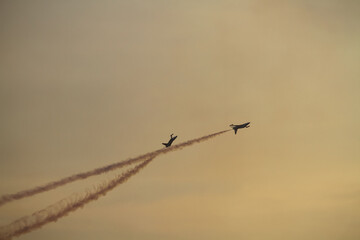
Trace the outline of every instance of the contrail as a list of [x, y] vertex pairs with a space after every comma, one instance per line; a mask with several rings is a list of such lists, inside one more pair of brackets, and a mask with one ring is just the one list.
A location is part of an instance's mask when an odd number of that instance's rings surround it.
[[103, 183], [95, 187], [90, 191], [86, 192], [81, 195], [78, 194], [62, 200], [41, 210], [36, 212], [31, 215], [23, 217], [17, 220], [6, 226], [0, 228], [0, 240], [10, 240], [12, 237], [21, 235], [32, 231], [39, 228], [48, 223], [57, 221], [60, 218], [65, 216], [71, 212], [76, 210], [93, 201], [97, 200], [99, 197], [104, 196], [111, 190], [117, 186], [123, 183], [136, 174], [145, 167], [152, 161], [154, 157], [151, 157], [138, 165], [122, 174], [117, 176], [113, 179], [109, 181]]
[[0, 197], [0, 206], [12, 201], [32, 196], [39, 193], [51, 190], [64, 185], [78, 180], [85, 179], [92, 176], [97, 175], [123, 167], [127, 165], [132, 164], [145, 159], [155, 157], [159, 155], [178, 150], [183, 148], [209, 139], [232, 130], [225, 130], [198, 138], [187, 141], [173, 146], [168, 148], [161, 149], [141, 155], [137, 157], [126, 160], [85, 172], [80, 173], [67, 177], [39, 186], [12, 194], [7, 194]]

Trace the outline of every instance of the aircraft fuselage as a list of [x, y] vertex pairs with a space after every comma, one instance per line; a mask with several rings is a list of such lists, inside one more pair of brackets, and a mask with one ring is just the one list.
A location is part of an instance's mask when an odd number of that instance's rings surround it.
[[234, 131], [236, 135], [238, 129], [251, 127], [249, 126], [250, 122], [248, 122], [243, 124], [237, 125], [231, 124], [230, 126]]
[[178, 136], [174, 136], [174, 138], [172, 133], [170, 136], [170, 141], [169, 139], [168, 143], [161, 143], [166, 147], [170, 147], [172, 143], [177, 137]]

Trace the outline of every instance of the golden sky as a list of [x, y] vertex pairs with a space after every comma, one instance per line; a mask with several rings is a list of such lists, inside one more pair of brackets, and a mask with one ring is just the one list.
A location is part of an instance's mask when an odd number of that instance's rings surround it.
[[[73, 1], [0, 1], [0, 195], [26, 189], [79, 172], [88, 170], [161, 148], [172, 132], [178, 135], [176, 143], [226, 129], [228, 125], [251, 121], [251, 128], [230, 132], [209, 141], [158, 157], [140, 173], [102, 198], [58, 221], [21, 237], [28, 240], [49, 239], [200, 239], [259, 240], [298, 239], [355, 240], [360, 239], [360, 29], [360, 3], [356, 1], [317, 0], [291, 1], [210, 0], [180, 1], [152, 0], [110, 1], [79, 0]], [[120, 171], [115, 171], [0, 207], [0, 226], [4, 225], [113, 176]]]

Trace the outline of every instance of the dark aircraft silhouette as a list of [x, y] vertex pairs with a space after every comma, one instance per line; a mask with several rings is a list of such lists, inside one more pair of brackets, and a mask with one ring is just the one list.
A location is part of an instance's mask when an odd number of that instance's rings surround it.
[[178, 137], [176, 135], [174, 138], [172, 133], [170, 136], [170, 141], [169, 139], [168, 143], [161, 143], [166, 146], [166, 148], [171, 146], [172, 142]]
[[232, 129], [233, 127], [233, 129], [236, 135], [238, 129], [251, 127], [249, 126], [250, 122], [248, 122], [240, 125], [235, 125], [233, 124], [229, 125]]

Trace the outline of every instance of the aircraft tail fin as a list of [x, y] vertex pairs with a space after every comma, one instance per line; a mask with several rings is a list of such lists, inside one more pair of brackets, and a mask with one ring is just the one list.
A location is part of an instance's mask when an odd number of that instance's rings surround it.
[[166, 146], [167, 146], [167, 143], [161, 143]]

